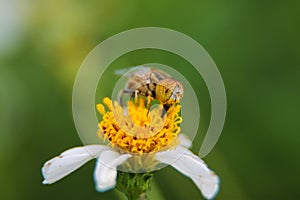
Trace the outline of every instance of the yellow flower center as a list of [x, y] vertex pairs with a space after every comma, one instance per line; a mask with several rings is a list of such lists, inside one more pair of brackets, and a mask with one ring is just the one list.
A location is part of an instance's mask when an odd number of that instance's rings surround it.
[[112, 147], [120, 149], [121, 151], [140, 154], [148, 153], [158, 151], [165, 148], [170, 148], [177, 145], [179, 141], [178, 142], [177, 136], [180, 131], [180, 127], [179, 126], [183, 119], [179, 115], [180, 109], [180, 105], [174, 105], [169, 108], [165, 114], [164, 114], [162, 105], [160, 104], [150, 111], [145, 107], [145, 98], [140, 98], [138, 102], [128, 101], [127, 110], [125, 110], [116, 102], [112, 102], [107, 96], [103, 101], [108, 109], [108, 112], [102, 104], [97, 104], [97, 109], [102, 116], [102, 121], [100, 121], [98, 125], [99, 129], [98, 134], [99, 137], [109, 141], [109, 142]]

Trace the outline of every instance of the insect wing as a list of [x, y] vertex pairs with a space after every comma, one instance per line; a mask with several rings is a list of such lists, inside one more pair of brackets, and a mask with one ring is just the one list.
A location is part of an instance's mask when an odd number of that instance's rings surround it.
[[129, 77], [136, 76], [134, 75], [141, 77], [145, 74], [150, 72], [152, 70], [148, 67], [142, 66], [135, 66], [137, 67], [126, 68], [115, 70], [115, 74], [121, 76], [125, 75], [125, 76]]

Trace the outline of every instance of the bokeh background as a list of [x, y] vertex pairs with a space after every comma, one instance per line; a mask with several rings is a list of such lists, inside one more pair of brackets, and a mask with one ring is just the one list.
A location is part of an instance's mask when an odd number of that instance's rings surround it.
[[[104, 193], [99, 193], [94, 190], [93, 175], [94, 160], [66, 178], [53, 185], [42, 185], [42, 176], [40, 170], [45, 161], [71, 147], [82, 145], [74, 126], [71, 109], [73, 84], [77, 71], [85, 57], [95, 46], [108, 37], [128, 29], [147, 26], [155, 26], [169, 28], [185, 33], [199, 42], [210, 54], [219, 68], [226, 86], [228, 102], [228, 110], [226, 122], [222, 135], [213, 151], [204, 159], [221, 178], [221, 189], [216, 199], [225, 200], [273, 199], [300, 199], [299, 173], [300, 165], [299, 157], [300, 135], [299, 110], [300, 94], [300, 28], [299, 1], [288, 0], [262, 1], [233, 0], [229, 1], [161, 1], [157, 0], [149, 1], [134, 0], [130, 1], [79, 1], [63, 0], [59, 1], [7, 0], [0, 0], [0, 184], [0, 199], [6, 200], [63, 199], [124, 199], [118, 191], [114, 190]], [[111, 65], [120, 68], [151, 62], [161, 63], [181, 69], [199, 91], [201, 107], [201, 119], [199, 135], [194, 142], [193, 151], [197, 153], [209, 121], [210, 113], [209, 97], [203, 80], [193, 78], [187, 62], [171, 53], [155, 50], [140, 50], [123, 56]], [[202, 199], [201, 194], [190, 180], [168, 166], [155, 174], [155, 185], [150, 195], [151, 199]], [[97, 92], [104, 95], [109, 93], [110, 87], [116, 79], [108, 70], [106, 80], [101, 80]], [[95, 101], [99, 103], [102, 98], [100, 94]]]

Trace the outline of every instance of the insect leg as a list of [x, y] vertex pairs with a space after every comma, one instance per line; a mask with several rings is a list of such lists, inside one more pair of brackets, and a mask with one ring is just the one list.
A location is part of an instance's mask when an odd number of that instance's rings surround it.
[[152, 98], [149, 94], [147, 97], [147, 110], [148, 108], [147, 116], [149, 114], [150, 110], [151, 102]]
[[167, 112], [171, 106], [166, 104], [165, 105], [164, 103], [162, 112], [161, 116], [163, 119], [164, 116]]
[[135, 91], [135, 104], [138, 104], [138, 92], [140, 91], [136, 90]]
[[123, 98], [122, 100], [123, 94], [130, 94], [131, 98], [135, 92], [135, 90], [123, 89], [119, 91], [118, 96], [118, 100], [119, 106], [120, 104], [123, 108]]
[[123, 88], [122, 90], [120, 90], [117, 97], [117, 102], [118, 100], [119, 105], [123, 107], [122, 101], [122, 97], [124, 93], [124, 92]]

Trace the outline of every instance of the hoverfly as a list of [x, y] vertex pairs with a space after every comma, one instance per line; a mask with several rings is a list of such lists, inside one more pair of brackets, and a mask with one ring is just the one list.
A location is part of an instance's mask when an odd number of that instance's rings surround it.
[[[128, 78], [124, 88], [120, 91], [119, 96], [119, 102], [122, 102], [122, 94], [130, 94], [135, 97], [135, 101], [137, 102], [138, 95], [144, 96], [148, 98], [147, 104], [148, 108], [148, 113], [150, 109], [151, 100], [155, 99], [161, 102], [164, 108], [164, 113], [169, 109], [172, 104], [178, 103], [183, 96], [183, 87], [181, 83], [177, 80], [171, 77], [170, 75], [159, 69], [151, 68], [142, 66], [138, 66], [133, 68], [130, 72], [126, 74]], [[122, 74], [122, 70], [116, 72], [116, 74]]]

